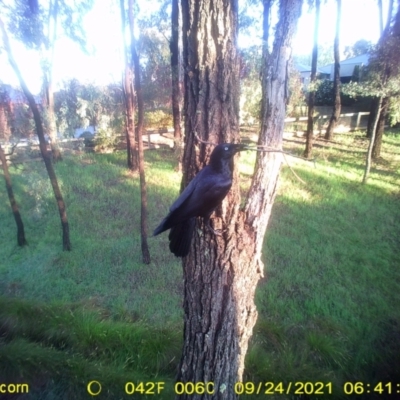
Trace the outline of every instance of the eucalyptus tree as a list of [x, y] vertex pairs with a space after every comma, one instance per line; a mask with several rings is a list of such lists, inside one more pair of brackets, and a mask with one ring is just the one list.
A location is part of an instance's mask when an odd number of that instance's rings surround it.
[[[215, 235], [201, 220], [197, 221], [189, 255], [183, 259], [184, 287], [184, 337], [183, 352], [177, 375], [177, 382], [212, 382], [202, 394], [180, 394], [179, 399], [235, 399], [239, 396], [236, 383], [242, 379], [247, 348], [257, 316], [254, 300], [255, 290], [264, 268], [261, 258], [262, 245], [275, 196], [281, 163], [282, 136], [288, 96], [287, 85], [289, 79], [287, 66], [291, 55], [291, 42], [303, 2], [296, 0], [281, 0], [278, 5], [278, 18], [271, 52], [268, 47], [270, 13], [272, 1], [264, 0], [264, 50], [262, 68], [262, 122], [258, 143], [264, 151], [258, 154], [252, 182], [244, 208], [240, 208], [240, 192], [237, 169], [234, 169], [234, 182], [230, 192], [212, 219], [213, 227], [222, 229], [221, 235]], [[182, 0], [184, 91], [184, 111], [185, 131], [182, 188], [186, 186], [208, 160], [212, 151], [211, 143], [224, 143], [237, 142], [239, 138], [239, 66], [237, 54], [238, 7], [237, 0], [217, 0], [212, 2], [204, 0]]]
[[21, 215], [19, 211], [19, 208], [15, 198], [11, 178], [7, 163], [6, 155], [3, 150], [3, 149], [0, 143], [0, 162], [2, 163], [2, 167], [5, 181], [6, 188], [10, 204], [12, 211], [17, 227], [17, 244], [22, 247], [28, 243], [25, 236], [24, 226]]
[[60, 217], [62, 229], [63, 250], [71, 250], [71, 246], [69, 232], [69, 225], [67, 217], [66, 208], [65, 204], [58, 182], [50, 154], [47, 149], [47, 145], [44, 134], [43, 121], [34, 97], [30, 91], [23, 77], [19, 67], [14, 57], [6, 29], [0, 16], [0, 29], [3, 39], [3, 43], [9, 62], [15, 73], [20, 83], [20, 85], [26, 97], [34, 119], [36, 131], [39, 141], [39, 146], [44, 162], [54, 193]]
[[317, 74], [318, 52], [319, 22], [320, 24], [320, 10], [321, 0], [314, 0], [311, 4], [315, 6], [314, 32], [313, 41], [313, 47], [311, 63], [311, 70], [309, 90], [308, 101], [308, 118], [307, 122], [306, 143], [306, 147], [304, 153], [305, 158], [312, 158], [312, 152], [314, 136], [314, 119], [315, 97], [315, 89]]
[[181, 169], [181, 126], [181, 90], [180, 86], [181, 80], [181, 69], [180, 34], [180, 13], [179, 0], [172, 0], [171, 17], [171, 36], [169, 45], [171, 56], [171, 83], [172, 89], [171, 93], [174, 134], [174, 145], [178, 158], [179, 169]]
[[[135, 4], [134, 0], [127, 0], [127, 11], [124, 0], [120, 0], [120, 7], [122, 22], [123, 36], [126, 36], [124, 31], [126, 24], [129, 28], [130, 44], [124, 38], [125, 68], [125, 73], [123, 83], [125, 98], [126, 112], [128, 123], [127, 123], [129, 151], [133, 152], [135, 161], [131, 168], [135, 167], [139, 170], [139, 174], [141, 194], [141, 246], [143, 263], [150, 264], [150, 255], [147, 240], [148, 233], [147, 212], [147, 192], [144, 167], [143, 135], [144, 127], [144, 105], [142, 91], [140, 61], [137, 49], [137, 42], [134, 34], [135, 22]], [[134, 110], [137, 109], [138, 118], [135, 132], [131, 131], [134, 129]]]
[[337, 8], [336, 23], [334, 43], [334, 85], [333, 89], [334, 91], [334, 105], [332, 113], [325, 135], [325, 139], [330, 140], [334, 137], [333, 136], [334, 130], [338, 122], [340, 116], [341, 108], [341, 104], [340, 89], [341, 85], [340, 74], [340, 64], [339, 41], [340, 33], [341, 11], [341, 0], [336, 0]]
[[93, 0], [76, 0], [72, 2], [65, 0], [50, 0], [39, 4], [37, 0], [15, 0], [13, 6], [3, 7], [7, 12], [9, 29], [13, 36], [20, 41], [28, 48], [38, 51], [40, 55], [42, 74], [42, 83], [44, 102], [46, 111], [43, 119], [46, 123], [46, 130], [50, 138], [53, 161], [60, 161], [62, 157], [58, 143], [55, 112], [54, 107], [54, 88], [53, 75], [55, 50], [59, 37], [65, 36], [85, 49], [85, 35], [83, 18], [93, 5]]
[[[379, 99], [373, 116], [369, 120], [369, 126], [373, 125], [372, 126], [375, 131], [375, 140], [373, 141], [372, 156], [373, 159], [377, 159], [380, 155], [380, 153], [385, 125], [391, 96], [384, 96], [379, 107]], [[390, 0], [389, 3], [387, 21], [386, 25], [382, 34], [383, 38], [380, 40], [382, 43], [389, 34], [390, 27], [392, 23], [392, 16], [393, 12], [394, 0]], [[379, 4], [381, 27], [383, 27], [383, 19], [382, 4], [379, 0]], [[379, 119], [375, 125], [375, 118]], [[398, 7], [400, 7], [400, 3], [398, 1]], [[392, 35], [395, 34], [392, 30]], [[372, 137], [371, 131], [369, 132]]]
[[384, 34], [379, 41], [375, 50], [371, 54], [368, 67], [363, 75], [363, 79], [357, 83], [353, 82], [346, 85], [346, 92], [353, 96], [374, 96], [377, 100], [377, 112], [373, 120], [371, 136], [366, 157], [366, 165], [363, 178], [363, 183], [367, 182], [374, 153], [374, 148], [380, 150], [381, 142], [377, 142], [378, 136], [378, 125], [383, 111], [385, 98], [400, 97], [400, 7], [398, 7], [393, 23], [387, 30], [385, 29]]
[[[375, 96], [371, 103], [366, 136], [370, 139], [374, 133], [373, 131], [376, 130], [374, 143], [378, 144], [379, 150], [381, 143], [384, 130], [384, 126], [390, 98], [384, 97], [381, 100]], [[394, 4], [394, 0], [389, 0], [386, 25], [383, 22], [383, 7], [382, 0], [377, 0], [378, 8], [378, 13], [380, 32], [380, 37], [379, 42], [384, 42], [389, 31], [392, 21]], [[376, 144], [373, 147], [372, 157], [375, 158], [379, 156], [379, 152], [376, 151]]]

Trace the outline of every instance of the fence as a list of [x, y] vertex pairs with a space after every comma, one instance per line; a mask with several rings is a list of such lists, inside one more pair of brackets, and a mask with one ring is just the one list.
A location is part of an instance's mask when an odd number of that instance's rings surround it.
[[[346, 131], [352, 131], [360, 129], [366, 129], [368, 120], [369, 112], [360, 112], [356, 113], [349, 113], [341, 114], [337, 125], [335, 131], [345, 132]], [[285, 118], [285, 131], [306, 131], [308, 118], [306, 117], [299, 117], [295, 118]], [[314, 128], [318, 129], [321, 133], [327, 128], [331, 115], [319, 115], [314, 118]]]

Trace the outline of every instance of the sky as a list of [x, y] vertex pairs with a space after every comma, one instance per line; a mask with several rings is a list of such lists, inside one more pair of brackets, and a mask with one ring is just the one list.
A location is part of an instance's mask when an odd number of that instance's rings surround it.
[[[84, 24], [86, 29], [89, 54], [84, 54], [77, 45], [64, 38], [58, 41], [55, 52], [54, 75], [55, 87], [58, 88], [63, 80], [76, 78], [81, 82], [93, 82], [99, 84], [106, 84], [112, 82], [119, 82], [122, 71], [122, 66], [120, 20], [119, 9], [115, 6], [118, 2], [111, 0], [96, 0], [93, 9], [85, 18]], [[379, 39], [379, 28], [377, 0], [342, 0], [342, 15], [340, 41], [342, 50], [347, 45], [351, 45], [361, 38], [375, 42]], [[41, 79], [40, 65], [36, 52], [28, 51], [20, 44], [13, 42], [14, 55], [21, 67], [24, 76], [31, 91], [36, 94], [40, 91]], [[314, 21], [314, 11], [305, 6], [298, 24], [297, 32], [294, 38], [293, 47], [294, 54], [302, 55], [311, 53], [313, 39]], [[322, 0], [319, 43], [333, 43], [336, 19], [336, 0]], [[0, 80], [4, 83], [19, 85], [15, 75], [9, 66], [4, 53], [0, 53]], [[151, 0], [138, 0], [139, 7], [147, 11]], [[389, 0], [383, 0], [384, 12], [385, 16]], [[245, 46], [247, 41], [242, 38], [238, 45]], [[253, 38], [252, 45], [260, 38]]]

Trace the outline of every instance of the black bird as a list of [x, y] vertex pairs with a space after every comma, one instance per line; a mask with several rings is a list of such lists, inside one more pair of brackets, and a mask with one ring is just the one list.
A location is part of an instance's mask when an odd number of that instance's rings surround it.
[[169, 229], [170, 250], [176, 257], [185, 257], [189, 252], [195, 224], [196, 217], [203, 217], [209, 228], [215, 232], [211, 227], [209, 219], [213, 212], [225, 197], [231, 188], [233, 175], [233, 156], [238, 152], [247, 148], [244, 144], [218, 144], [212, 152], [209, 162], [192, 180], [173, 204], [170, 208], [170, 212], [167, 216], [154, 231], [154, 236], [159, 234]]

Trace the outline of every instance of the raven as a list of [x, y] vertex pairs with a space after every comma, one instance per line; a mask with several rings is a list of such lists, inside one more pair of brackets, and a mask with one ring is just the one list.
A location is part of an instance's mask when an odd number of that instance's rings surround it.
[[176, 257], [185, 257], [189, 252], [194, 229], [196, 217], [202, 217], [210, 229], [216, 232], [211, 228], [209, 218], [213, 212], [225, 197], [231, 188], [233, 175], [233, 157], [237, 152], [247, 149], [247, 146], [240, 144], [218, 144], [211, 154], [209, 163], [196, 175], [172, 205], [167, 216], [154, 231], [153, 235], [155, 236], [171, 228], [169, 235], [169, 246], [171, 251]]

